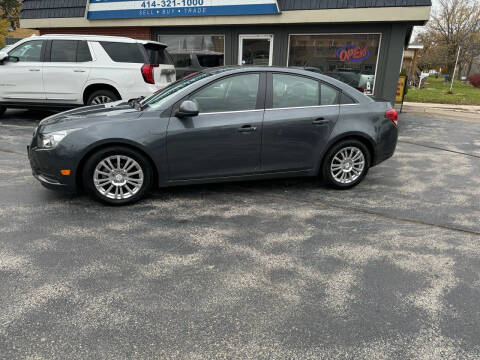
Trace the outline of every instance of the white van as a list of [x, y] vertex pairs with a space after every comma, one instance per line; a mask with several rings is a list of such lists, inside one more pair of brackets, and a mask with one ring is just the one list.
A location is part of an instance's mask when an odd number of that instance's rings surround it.
[[79, 35], [41, 35], [28, 38], [20, 41], [5, 51], [0, 50], [0, 116], [9, 108], [52, 108], [57, 107], [62, 108], [100, 104], [120, 100], [128, 100], [151, 94], [165, 87], [176, 80], [175, 70], [172, 59], [166, 50], [166, 45], [152, 41], [138, 40], [122, 37]]

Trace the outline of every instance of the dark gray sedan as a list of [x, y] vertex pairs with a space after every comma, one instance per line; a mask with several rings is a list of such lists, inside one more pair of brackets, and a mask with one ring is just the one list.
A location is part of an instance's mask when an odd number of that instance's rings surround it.
[[267, 67], [225, 67], [199, 72], [173, 84], [143, 101], [120, 102], [81, 108], [58, 114], [43, 120], [36, 129], [28, 152], [33, 174], [45, 187], [70, 191], [85, 190], [97, 199], [110, 204], [125, 204], [137, 201], [146, 195], [151, 188], [200, 183], [321, 175], [329, 185], [339, 189], [351, 188], [363, 180], [369, 168], [391, 157], [395, 151], [397, 140], [397, 114], [389, 102], [377, 102], [349, 86], [327, 76], [299, 69]]

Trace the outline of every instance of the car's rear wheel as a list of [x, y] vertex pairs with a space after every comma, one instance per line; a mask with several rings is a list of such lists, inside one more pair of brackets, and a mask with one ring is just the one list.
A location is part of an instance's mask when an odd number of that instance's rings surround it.
[[98, 200], [105, 203], [113, 205], [124, 205], [133, 203], [138, 201], [144, 197], [151, 187], [152, 181], [152, 169], [147, 159], [141, 154], [131, 149], [124, 147], [111, 147], [99, 151], [90, 157], [85, 166], [83, 176], [83, 182], [89, 194]]
[[359, 184], [365, 177], [369, 169], [371, 156], [369, 150], [361, 141], [351, 139], [342, 141], [334, 146], [327, 152], [322, 168], [322, 175], [326, 182], [332, 187], [339, 189], [349, 189]]
[[112, 91], [105, 89], [101, 89], [103, 90], [98, 90], [92, 93], [88, 98], [86, 106], [87, 105], [98, 105], [106, 103], [113, 102], [119, 100], [119, 98], [117, 94], [116, 94]]
[[3, 106], [0, 106], [0, 117], [6, 112], [7, 108]]

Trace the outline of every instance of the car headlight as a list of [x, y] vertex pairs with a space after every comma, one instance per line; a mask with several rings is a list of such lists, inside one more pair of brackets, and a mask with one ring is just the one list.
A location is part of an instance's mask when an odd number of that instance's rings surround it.
[[55, 148], [68, 134], [81, 129], [67, 129], [69, 130], [65, 130], [54, 132], [42, 134], [39, 134], [38, 148], [45, 149], [51, 149]]

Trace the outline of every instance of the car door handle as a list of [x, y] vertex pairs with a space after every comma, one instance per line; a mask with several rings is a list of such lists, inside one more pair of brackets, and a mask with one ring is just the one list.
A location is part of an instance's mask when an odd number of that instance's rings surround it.
[[41, 70], [39, 69], [29, 69], [29, 71], [34, 72], [38, 72]]
[[86, 71], [82, 70], [74, 70], [74, 72], [79, 73], [83, 73]]
[[246, 125], [242, 126], [242, 127], [238, 129], [238, 132], [246, 133], [249, 132], [253, 132], [257, 130], [257, 128], [255, 127], [250, 126], [252, 125]]
[[322, 118], [317, 118], [319, 119], [315, 119], [312, 123], [315, 125], [324, 125], [329, 123], [330, 121], [328, 119]]

